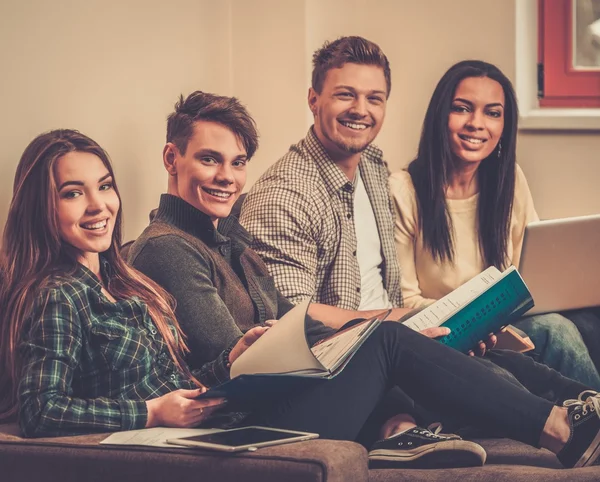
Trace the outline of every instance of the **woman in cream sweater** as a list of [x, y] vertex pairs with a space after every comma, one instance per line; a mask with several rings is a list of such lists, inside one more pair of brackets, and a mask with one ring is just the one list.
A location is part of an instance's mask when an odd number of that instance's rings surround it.
[[[502, 270], [512, 264], [518, 268], [525, 226], [538, 218], [525, 176], [516, 163], [516, 145], [518, 114], [514, 90], [509, 80], [496, 66], [480, 61], [462, 61], [450, 68], [438, 83], [426, 112], [417, 157], [406, 169], [391, 176], [390, 185], [396, 212], [395, 240], [403, 276], [401, 284], [406, 307], [420, 307], [444, 296], [492, 264]], [[531, 356], [568, 376], [596, 387], [600, 386], [600, 378], [583, 340], [576, 327], [570, 320], [559, 314], [547, 314], [523, 318], [514, 324], [529, 335], [536, 347]]]

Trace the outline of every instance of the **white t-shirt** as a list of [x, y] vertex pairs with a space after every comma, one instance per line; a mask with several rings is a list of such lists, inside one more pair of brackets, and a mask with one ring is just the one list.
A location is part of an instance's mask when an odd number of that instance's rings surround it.
[[380, 238], [372, 206], [358, 170], [357, 168], [355, 181], [354, 208], [353, 206], [357, 244], [357, 260], [359, 265], [361, 277], [361, 300], [358, 310], [370, 310], [391, 308], [388, 294], [384, 287], [383, 282], [381, 266], [383, 262]]

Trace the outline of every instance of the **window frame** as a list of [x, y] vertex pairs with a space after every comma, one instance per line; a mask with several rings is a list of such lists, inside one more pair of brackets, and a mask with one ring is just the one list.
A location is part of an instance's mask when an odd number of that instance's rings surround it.
[[600, 107], [600, 70], [581, 70], [573, 67], [573, 9], [575, 4], [575, 0], [539, 0], [539, 19], [538, 62], [543, 68], [543, 97], [539, 98], [540, 107]]
[[516, 69], [515, 88], [519, 102], [520, 116], [520, 130], [565, 130], [600, 131], [600, 108], [591, 108], [541, 107], [537, 98], [538, 62], [539, 55], [538, 40], [539, 11], [538, 6], [538, 1], [530, 0], [515, 0], [515, 24], [516, 30], [515, 55]]

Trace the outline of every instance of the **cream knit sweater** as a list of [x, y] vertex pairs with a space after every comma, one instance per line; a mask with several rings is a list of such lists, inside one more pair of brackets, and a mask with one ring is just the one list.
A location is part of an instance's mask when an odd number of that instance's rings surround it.
[[[413, 308], [422, 306], [442, 297], [485, 269], [478, 243], [476, 218], [478, 194], [466, 199], [446, 199], [454, 228], [454, 240], [455, 258], [453, 264], [435, 262], [429, 251], [424, 249], [421, 230], [419, 226], [416, 195], [410, 175], [407, 171], [401, 171], [390, 175], [390, 189], [396, 214], [395, 225], [395, 240], [398, 258], [402, 271], [401, 289], [403, 294], [405, 307]], [[514, 201], [508, 245], [508, 258], [517, 268], [519, 264], [525, 225], [538, 219], [526, 179], [521, 169], [517, 166]]]

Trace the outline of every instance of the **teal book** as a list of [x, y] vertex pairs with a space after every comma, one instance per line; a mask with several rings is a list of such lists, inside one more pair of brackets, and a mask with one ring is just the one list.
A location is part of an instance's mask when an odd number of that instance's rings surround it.
[[472, 349], [482, 340], [487, 340], [489, 333], [495, 333], [518, 318], [535, 305], [530, 292], [516, 268], [512, 266], [502, 273], [494, 267], [489, 268], [448, 295], [429, 306], [404, 322], [404, 324], [417, 331], [436, 326], [450, 327], [451, 333], [439, 339], [440, 342], [465, 353]]

